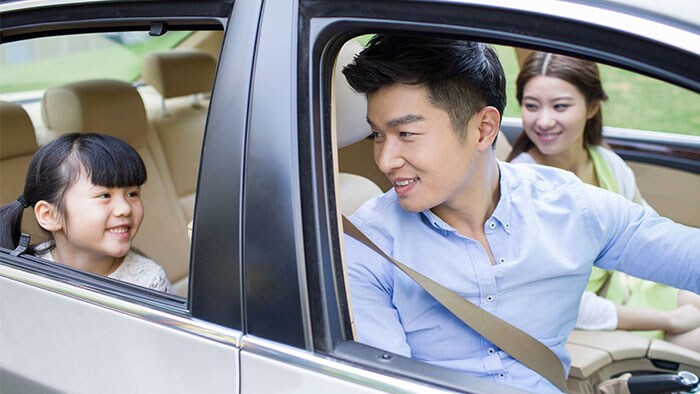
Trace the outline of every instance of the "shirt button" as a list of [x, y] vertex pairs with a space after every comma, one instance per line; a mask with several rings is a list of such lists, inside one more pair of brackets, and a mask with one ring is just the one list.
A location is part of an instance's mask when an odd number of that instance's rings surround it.
[[508, 223], [507, 224], [506, 222], [505, 227], [507, 230], [510, 226], [510, 224]]
[[496, 227], [496, 224], [493, 222], [492, 221], [489, 225], [490, 228], [492, 229]]
[[505, 263], [505, 259], [503, 258], [501, 258], [499, 259], [500, 263]]
[[495, 349], [493, 348], [489, 348], [487, 351], [488, 354], [493, 354], [495, 353]]
[[506, 375], [505, 373], [499, 373], [498, 376], [499, 378], [504, 379]]
[[493, 295], [489, 295], [485, 298], [490, 302], [493, 301], [495, 297]]

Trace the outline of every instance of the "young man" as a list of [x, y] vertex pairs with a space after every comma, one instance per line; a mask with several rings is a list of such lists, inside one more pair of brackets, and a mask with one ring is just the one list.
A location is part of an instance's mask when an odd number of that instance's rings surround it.
[[[505, 75], [493, 49], [482, 44], [446, 39], [380, 35], [343, 71], [351, 87], [367, 96], [367, 119], [374, 135], [374, 160], [395, 186], [392, 190], [368, 202], [349, 219], [388, 254], [536, 338], [558, 355], [567, 372], [571, 359], [564, 346], [576, 320], [579, 302], [593, 264], [697, 292], [700, 288], [700, 231], [663, 219], [617, 195], [580, 182], [573, 174], [549, 167], [498, 163], [493, 149], [505, 103]], [[558, 391], [555, 386], [499, 349], [455, 317], [393, 265], [350, 237], [346, 237], [350, 284], [358, 341], [436, 365], [458, 369], [502, 383], [541, 392]]]

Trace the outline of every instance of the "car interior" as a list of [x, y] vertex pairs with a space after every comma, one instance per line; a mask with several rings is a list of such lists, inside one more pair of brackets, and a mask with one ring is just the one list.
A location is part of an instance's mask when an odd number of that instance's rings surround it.
[[[209, 99], [223, 37], [222, 31], [197, 31], [176, 48], [150, 52], [144, 56], [142, 77], [135, 83], [104, 79], [91, 79], [53, 86], [45, 90], [40, 101], [20, 104], [0, 100], [0, 204], [8, 203], [21, 194], [25, 174], [33, 153], [42, 145], [59, 135], [70, 132], [99, 132], [119, 137], [133, 146], [143, 158], [149, 175], [142, 194], [147, 213], [133, 246], [164, 266], [176, 295], [187, 297], [190, 254], [188, 232], [195, 217], [194, 202]], [[365, 119], [365, 99], [351, 90], [339, 71], [363, 48], [357, 40], [350, 40], [342, 48], [337, 58], [332, 84], [331, 117], [336, 155], [336, 198], [338, 211], [347, 216], [369, 199], [391, 188], [387, 178], [377, 170], [372, 157], [372, 142]], [[598, 383], [625, 372], [665, 373], [683, 370], [700, 373], [700, 355], [669, 343], [621, 331], [607, 332], [575, 331], [570, 338], [568, 348], [574, 358], [568, 381], [570, 392], [587, 393]], [[643, 195], [659, 213], [691, 226], [700, 227], [700, 210], [686, 210], [700, 194], [700, 180], [697, 175], [647, 164], [633, 163]], [[503, 161], [510, 150], [510, 143], [519, 132], [519, 124], [506, 121], [496, 147], [497, 157]], [[26, 210], [23, 221], [34, 242], [45, 239], [30, 211]], [[659, 190], [660, 179], [669, 186], [669, 192]]]

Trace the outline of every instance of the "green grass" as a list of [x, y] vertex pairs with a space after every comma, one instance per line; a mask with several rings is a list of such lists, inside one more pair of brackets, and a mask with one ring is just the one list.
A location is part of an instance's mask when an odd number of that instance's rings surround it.
[[[660, 81], [628, 71], [600, 64], [600, 69], [604, 87], [610, 99], [603, 105], [603, 117], [605, 125], [629, 128], [700, 136], [700, 94]], [[520, 109], [515, 98], [515, 80], [519, 71], [514, 49], [509, 47], [495, 46], [496, 50], [503, 65], [507, 78], [507, 90], [508, 104], [505, 111], [505, 117], [520, 117]]]

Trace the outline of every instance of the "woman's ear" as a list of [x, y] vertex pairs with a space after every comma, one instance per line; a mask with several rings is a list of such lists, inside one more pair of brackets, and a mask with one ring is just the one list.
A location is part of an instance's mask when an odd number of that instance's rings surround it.
[[476, 115], [479, 122], [479, 138], [478, 142], [480, 147], [486, 148], [490, 149], [494, 141], [497, 137], [500, 129], [500, 113], [494, 106], [486, 106], [479, 111]]
[[601, 104], [599, 103], [601, 102], [595, 102], [588, 108], [587, 115], [587, 119], [589, 119], [593, 118], [600, 109]]
[[62, 230], [62, 222], [56, 206], [43, 200], [39, 200], [34, 206], [34, 213], [37, 221], [40, 226], [47, 231], [52, 232], [56, 232]]

